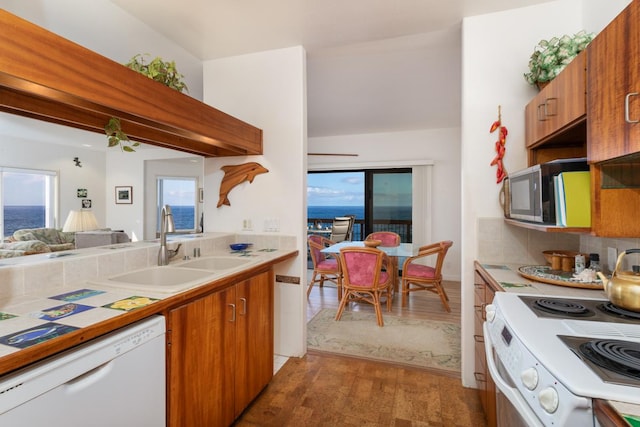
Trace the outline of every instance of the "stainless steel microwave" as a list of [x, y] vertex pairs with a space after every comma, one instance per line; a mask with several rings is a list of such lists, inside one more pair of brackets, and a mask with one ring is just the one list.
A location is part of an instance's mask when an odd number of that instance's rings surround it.
[[554, 177], [563, 172], [576, 171], [588, 171], [589, 167], [585, 158], [571, 158], [569, 159], [560, 159], [545, 163], [539, 164], [517, 172], [509, 174], [509, 182], [508, 209], [511, 218], [538, 223], [556, 225], [556, 220], [554, 186]]

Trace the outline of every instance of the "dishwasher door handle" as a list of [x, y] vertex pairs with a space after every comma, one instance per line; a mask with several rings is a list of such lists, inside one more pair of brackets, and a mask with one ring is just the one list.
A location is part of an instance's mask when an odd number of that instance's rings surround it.
[[109, 375], [113, 367], [113, 361], [111, 360], [76, 377], [70, 380], [64, 384], [65, 390], [70, 394], [75, 394], [80, 392], [92, 385], [97, 383]]

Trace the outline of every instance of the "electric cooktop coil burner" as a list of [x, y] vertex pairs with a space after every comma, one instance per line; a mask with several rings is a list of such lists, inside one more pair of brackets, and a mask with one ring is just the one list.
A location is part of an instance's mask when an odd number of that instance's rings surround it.
[[588, 341], [580, 345], [580, 350], [584, 356], [592, 362], [604, 368], [625, 376], [640, 380], [640, 343], [625, 341], [605, 339]]
[[586, 317], [593, 316], [594, 312], [580, 303], [574, 301], [568, 300], [555, 299], [539, 298], [534, 301], [534, 306], [539, 309], [549, 313], [566, 315], [572, 317]]
[[635, 312], [621, 308], [621, 307], [616, 306], [610, 302], [606, 302], [598, 305], [599, 309], [604, 312], [611, 315], [638, 320], [640, 320], [640, 312]]

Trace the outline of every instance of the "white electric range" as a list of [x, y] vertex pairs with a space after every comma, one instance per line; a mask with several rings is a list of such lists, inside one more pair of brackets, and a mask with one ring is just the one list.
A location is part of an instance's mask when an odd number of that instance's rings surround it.
[[[598, 426], [593, 414], [592, 399], [598, 398], [640, 405], [640, 313], [621, 311], [603, 299], [573, 298], [527, 295], [499, 292], [491, 305], [486, 307], [487, 320], [484, 325], [485, 345], [488, 367], [497, 389], [498, 426]], [[611, 352], [617, 360], [611, 366], [603, 361]], [[621, 372], [615, 372], [615, 368], [621, 368]]]

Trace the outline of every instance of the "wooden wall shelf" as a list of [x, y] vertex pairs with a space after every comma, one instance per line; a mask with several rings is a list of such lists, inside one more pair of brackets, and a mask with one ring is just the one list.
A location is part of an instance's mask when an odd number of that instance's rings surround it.
[[132, 140], [209, 157], [262, 154], [262, 130], [162, 84], [154, 81], [120, 64], [0, 9], [0, 26], [4, 29], [0, 34], [0, 111], [11, 113], [104, 134], [104, 128], [110, 117], [120, 118], [123, 130]]

